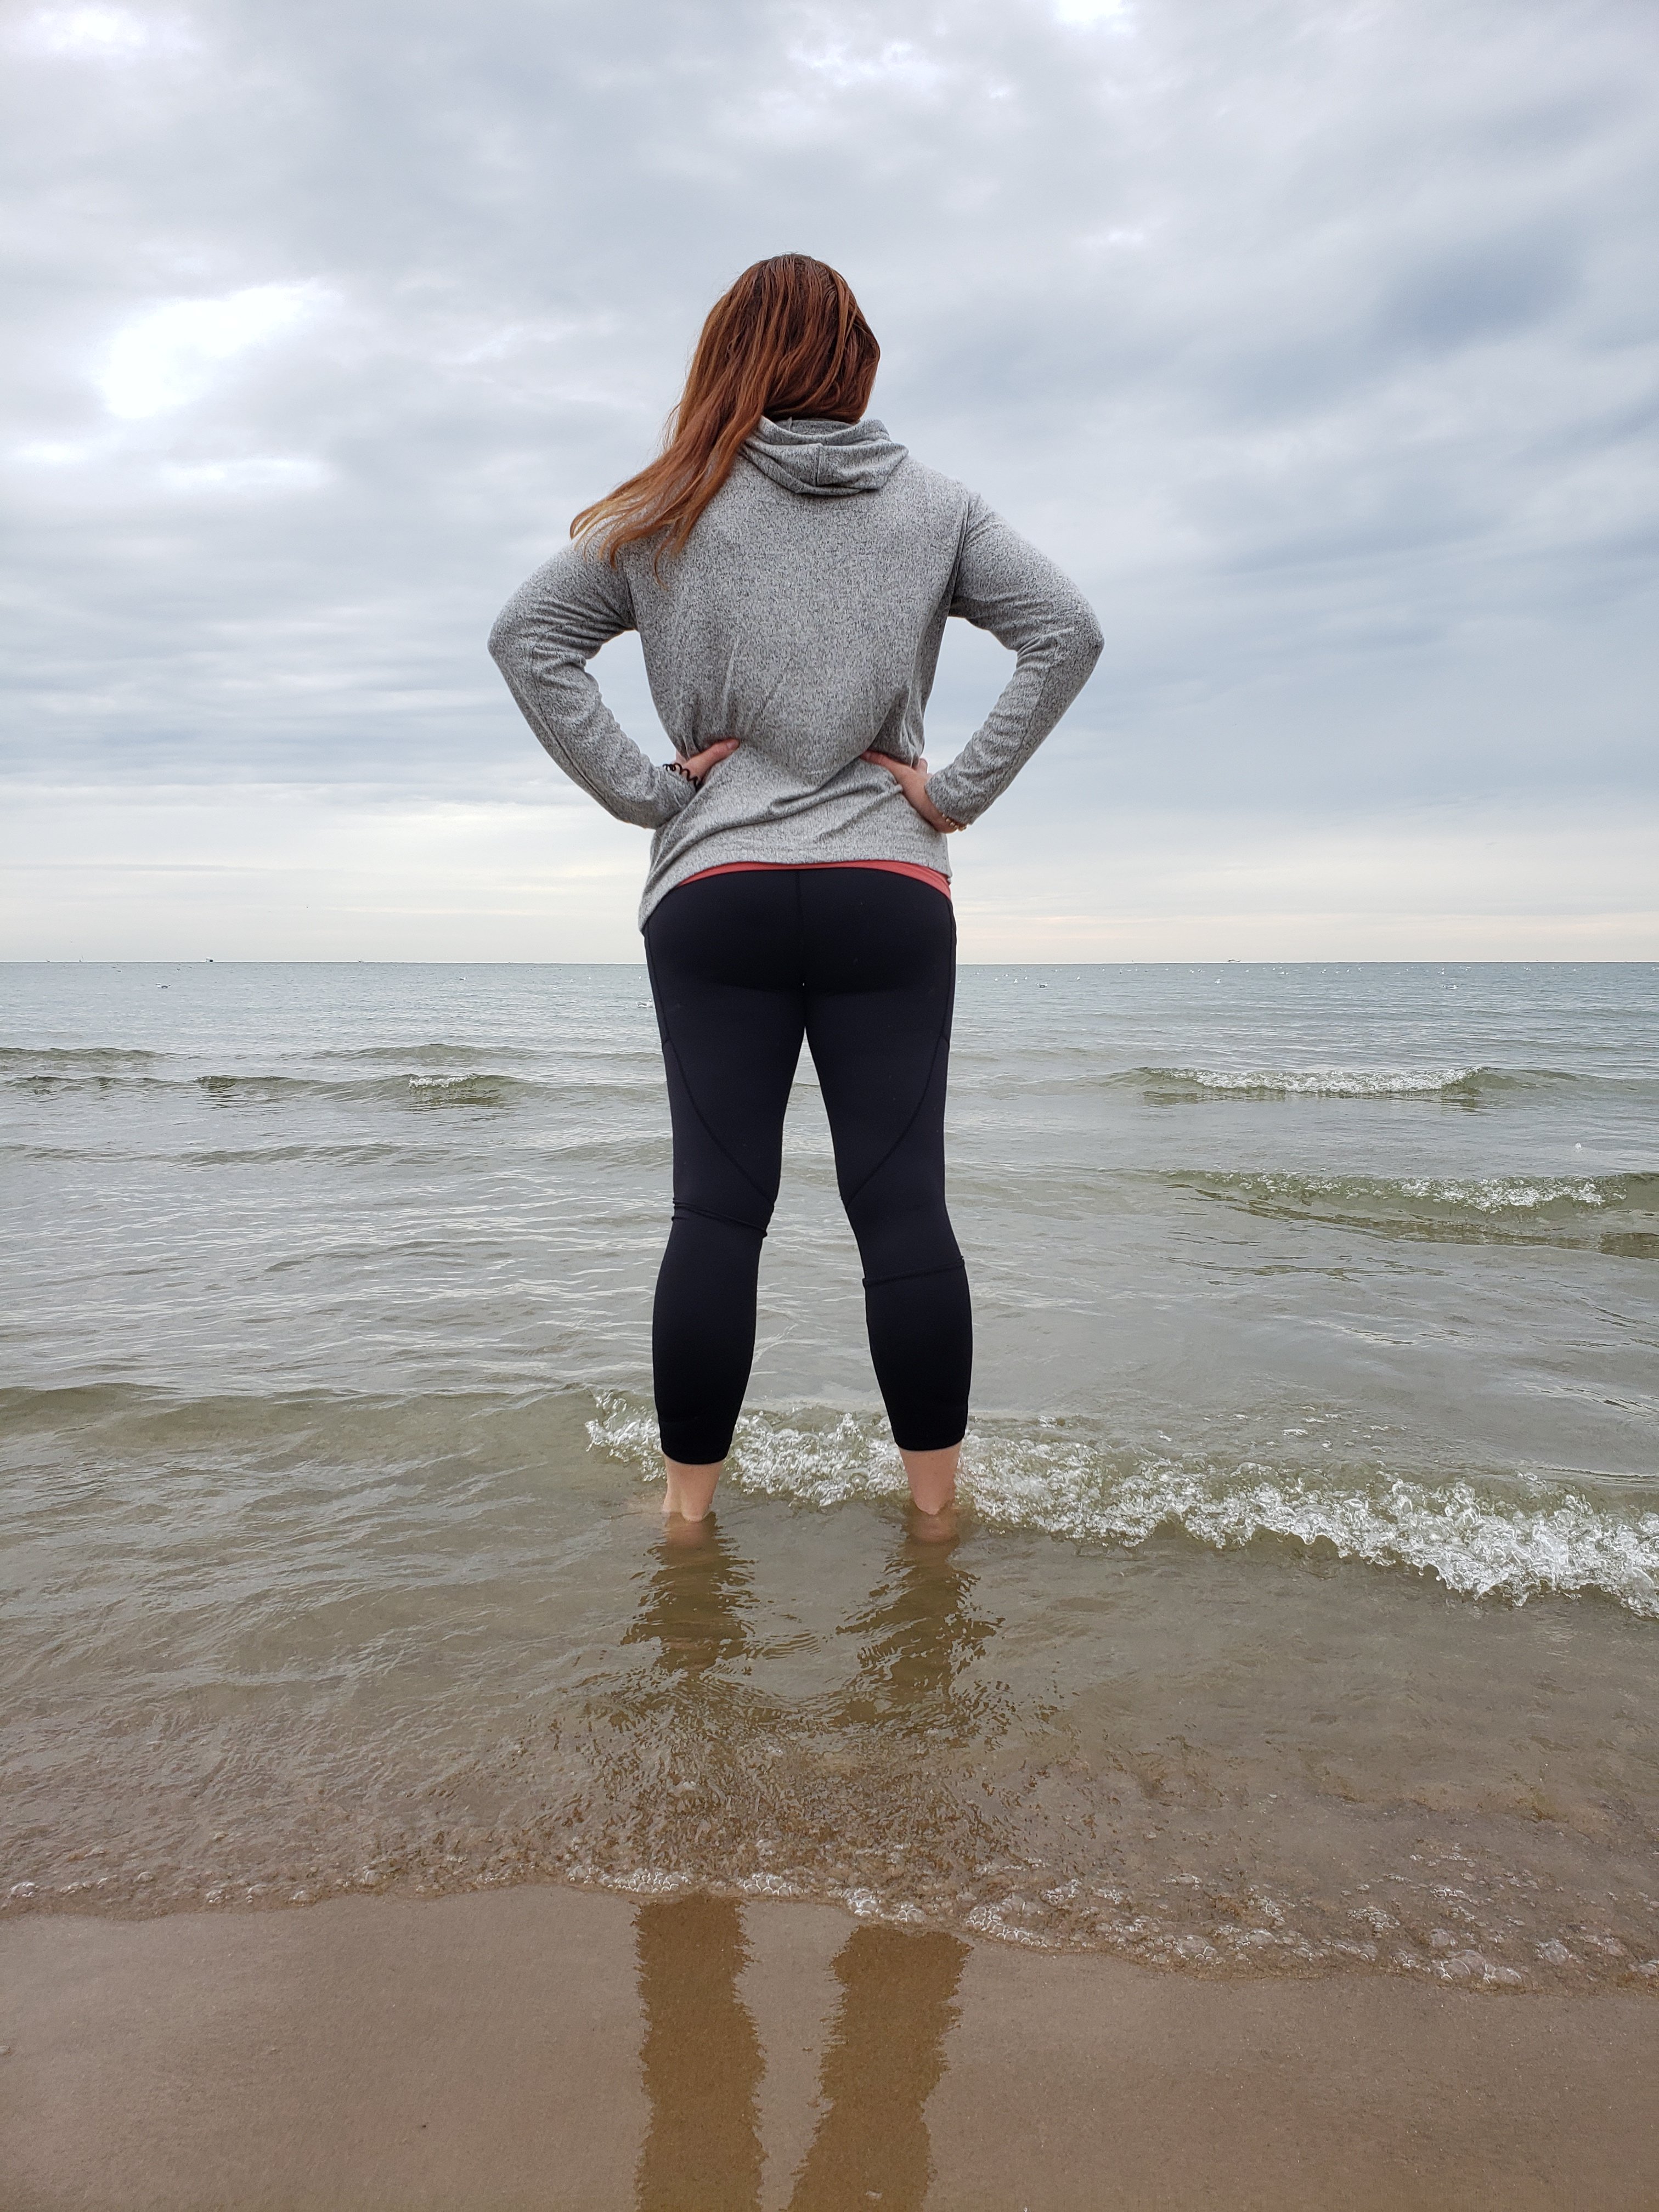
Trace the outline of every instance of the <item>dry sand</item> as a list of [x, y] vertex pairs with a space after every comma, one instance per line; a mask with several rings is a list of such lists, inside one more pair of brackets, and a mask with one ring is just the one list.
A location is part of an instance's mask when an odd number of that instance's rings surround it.
[[281, 2208], [538, 2208], [538, 2212], [724, 2212], [724, 2208], [933, 2208], [939, 2212], [1168, 2208], [1381, 2212], [1382, 2208], [1653, 2208], [1659, 2205], [1659, 1998], [1636, 1992], [1575, 1997], [1481, 1995], [1382, 1978], [1224, 1984], [1155, 1974], [1109, 1958], [1048, 1956], [862, 1923], [823, 1909], [774, 1903], [657, 1902], [546, 1887], [422, 1902], [362, 1897], [302, 1910], [125, 1921], [36, 1916], [0, 1927], [3, 2210]]

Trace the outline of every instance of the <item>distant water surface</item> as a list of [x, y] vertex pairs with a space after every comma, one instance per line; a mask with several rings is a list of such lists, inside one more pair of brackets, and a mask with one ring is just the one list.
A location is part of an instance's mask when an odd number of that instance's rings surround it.
[[708, 1541], [665, 1549], [653, 1510], [647, 1310], [669, 1203], [667, 1115], [643, 971], [629, 968], [83, 964], [7, 968], [0, 1115], [9, 1199], [3, 1524], [9, 1577], [0, 1885], [11, 1911], [298, 1903], [348, 1887], [434, 1890], [537, 1877], [838, 1899], [855, 1911], [1220, 1972], [1395, 1970], [1508, 1989], [1659, 1978], [1659, 971], [1647, 965], [966, 969], [961, 982], [951, 1121], [953, 1211], [974, 1278], [979, 1363], [963, 1541], [915, 1543], [866, 1364], [856, 1255], [836, 1201], [821, 1104], [803, 1065], [763, 1279], [761, 1347], [732, 1480]]

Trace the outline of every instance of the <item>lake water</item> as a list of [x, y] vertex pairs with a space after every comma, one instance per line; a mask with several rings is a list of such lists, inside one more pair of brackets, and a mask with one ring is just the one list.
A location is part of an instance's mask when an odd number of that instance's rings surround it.
[[534, 1879], [839, 1900], [854, 1912], [1213, 1972], [1401, 1972], [1508, 1990], [1659, 1978], [1659, 969], [1634, 965], [969, 968], [962, 975], [950, 1121], [953, 1212], [975, 1287], [978, 1367], [959, 1543], [914, 1541], [862, 1344], [862, 1293], [808, 1063], [791, 1107], [784, 1192], [763, 1264], [760, 1352], [732, 1470], [703, 1541], [665, 1547], [654, 1507], [647, 1312], [669, 1205], [668, 1117], [643, 969], [612, 967], [10, 965], [0, 1099], [8, 1197], [3, 1537], [8, 1573], [0, 1883], [8, 1911], [298, 1905], [347, 1888], [434, 1892]]

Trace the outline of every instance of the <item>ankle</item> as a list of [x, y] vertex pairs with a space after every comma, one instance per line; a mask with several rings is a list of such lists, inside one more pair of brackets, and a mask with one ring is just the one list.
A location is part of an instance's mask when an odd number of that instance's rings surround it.
[[690, 1522], [698, 1522], [708, 1514], [724, 1462], [700, 1464], [678, 1462], [663, 1455], [665, 1481], [663, 1511], [665, 1516], [677, 1515]]
[[933, 1517], [949, 1510], [954, 1504], [961, 1449], [959, 1444], [929, 1451], [913, 1451], [899, 1447], [915, 1507], [921, 1513]]

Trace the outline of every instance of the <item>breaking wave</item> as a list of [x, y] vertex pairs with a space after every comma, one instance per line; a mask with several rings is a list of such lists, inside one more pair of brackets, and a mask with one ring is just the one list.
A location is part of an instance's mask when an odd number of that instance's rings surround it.
[[1186, 1170], [1169, 1174], [1167, 1182], [1258, 1214], [1288, 1219], [1310, 1219], [1393, 1236], [1445, 1241], [1542, 1244], [1591, 1249], [1631, 1257], [1659, 1257], [1659, 1175], [1433, 1176], [1403, 1177]]
[[[1433, 1576], [1457, 1595], [1522, 1603], [1543, 1594], [1601, 1594], [1644, 1618], [1659, 1618], [1659, 1510], [1620, 1510], [1565, 1480], [1516, 1475], [1512, 1493], [1467, 1477], [1442, 1481], [1377, 1467], [1332, 1466], [1314, 1474], [1257, 1460], [1152, 1452], [1068, 1434], [1037, 1435], [989, 1425], [970, 1431], [963, 1450], [963, 1499], [988, 1523], [1088, 1543], [1137, 1547], [1163, 1531], [1221, 1549], [1271, 1538], [1376, 1566]], [[902, 1498], [906, 1486], [896, 1449], [867, 1416], [750, 1413], [739, 1422], [729, 1471], [741, 1488], [823, 1510], [852, 1500]], [[655, 1478], [659, 1466], [653, 1420], [622, 1394], [605, 1394], [588, 1431], [594, 1443]]]
[[1572, 1083], [1583, 1079], [1561, 1071], [1498, 1068], [1478, 1066], [1379, 1068], [1325, 1066], [1288, 1069], [1229, 1070], [1192, 1066], [1143, 1066], [1132, 1071], [1130, 1077], [1159, 1103], [1212, 1097], [1276, 1099], [1303, 1097], [1338, 1098], [1440, 1097], [1468, 1102], [1504, 1091]]

